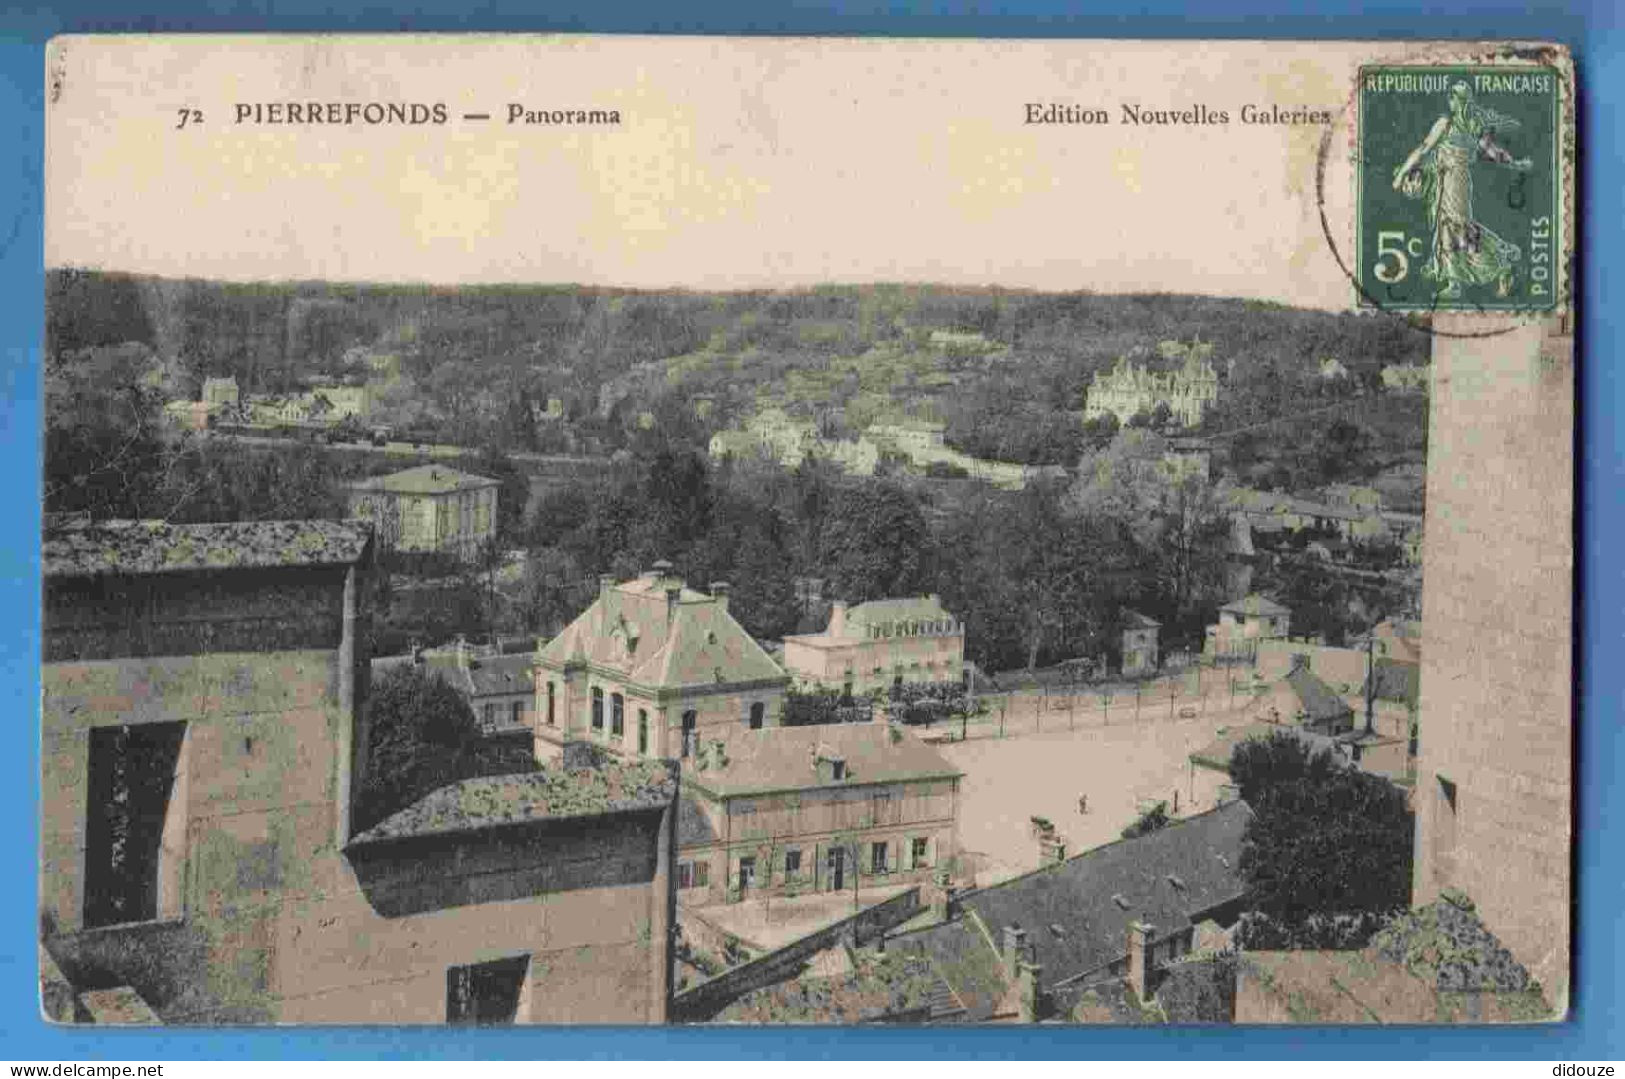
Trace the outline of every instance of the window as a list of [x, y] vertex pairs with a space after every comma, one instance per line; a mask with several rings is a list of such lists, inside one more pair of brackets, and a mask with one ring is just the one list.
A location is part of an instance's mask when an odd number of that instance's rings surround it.
[[687, 759], [694, 750], [697, 739], [697, 713], [693, 710], [688, 710], [683, 712], [681, 719], [681, 730], [682, 736], [681, 757]]
[[763, 725], [765, 707], [761, 702], [757, 702], [750, 705], [749, 716], [749, 727], [753, 730], [757, 730], [762, 729]]
[[592, 706], [591, 726], [595, 731], [602, 731], [604, 724], [604, 711], [603, 692], [601, 688], [594, 687], [591, 694]]
[[638, 713], [637, 736], [637, 750], [640, 755], [647, 754], [648, 750], [649, 731], [647, 710], [639, 709]]
[[680, 862], [678, 866], [677, 881], [677, 887], [681, 890], [693, 888], [693, 875], [694, 863], [688, 862]]
[[1434, 817], [1433, 852], [1435, 856], [1448, 859], [1454, 856], [1456, 844], [1459, 806], [1457, 784], [1441, 775], [1437, 778], [1437, 794]]
[[523, 702], [518, 700], [510, 702], [510, 722], [513, 727], [519, 727], [523, 725]]
[[887, 873], [888, 853], [888, 845], [884, 842], [873, 842], [871, 846], [871, 872], [876, 874]]
[[739, 800], [732, 803], [733, 807], [733, 815], [740, 816], [754, 815], [756, 812], [756, 804], [752, 801]]
[[801, 851], [797, 849], [790, 849], [785, 852], [785, 874], [787, 879], [794, 879], [800, 876], [801, 868]]
[[554, 682], [550, 680], [547, 684], [546, 724], [552, 726], [556, 725], [555, 701], [556, 687]]
[[740, 857], [738, 874], [739, 886], [741, 893], [755, 886], [756, 857], [752, 856]]
[[844, 760], [831, 760], [832, 779], [836, 781], [844, 780], [846, 774], [846, 764]]
[[913, 837], [910, 841], [910, 855], [913, 869], [929, 868], [929, 839], [925, 837]]
[[449, 968], [447, 974], [447, 1024], [460, 1026], [513, 1024], [517, 1018], [530, 961], [529, 955]]
[[624, 734], [624, 699], [621, 693], [614, 693], [612, 697], [611, 732], [612, 736], [619, 737]]
[[709, 862], [698, 861], [693, 864], [693, 887], [699, 888], [708, 886], [709, 866]]
[[483, 720], [484, 726], [488, 729], [494, 728], [496, 724], [496, 707], [495, 703], [487, 702], [482, 707]]
[[87, 928], [178, 916], [181, 912], [182, 865], [185, 851], [185, 723], [171, 722], [93, 729], [89, 737], [84, 900], [84, 923]]

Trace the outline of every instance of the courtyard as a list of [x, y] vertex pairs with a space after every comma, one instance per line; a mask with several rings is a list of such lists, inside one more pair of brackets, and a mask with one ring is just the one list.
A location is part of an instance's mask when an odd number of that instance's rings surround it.
[[[1216, 708], [1191, 716], [1149, 710], [1137, 721], [1113, 707], [1113, 723], [1079, 722], [1070, 730], [1064, 714], [1037, 731], [1030, 725], [1005, 737], [978, 737], [942, 744], [937, 748], [964, 772], [959, 810], [959, 844], [981, 887], [1038, 867], [1040, 854], [1030, 818], [1037, 816], [1052, 821], [1070, 856], [1119, 838], [1122, 829], [1136, 819], [1144, 803], [1166, 800], [1179, 817], [1213, 808], [1217, 774], [1198, 769], [1193, 778], [1188, 755], [1211, 742], [1220, 726], [1236, 722], [1240, 711]], [[1087, 798], [1086, 811], [1080, 811], [1079, 797]]]

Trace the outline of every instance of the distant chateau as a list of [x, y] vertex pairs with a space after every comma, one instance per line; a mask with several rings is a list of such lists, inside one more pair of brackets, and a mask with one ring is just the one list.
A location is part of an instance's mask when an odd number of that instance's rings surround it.
[[1205, 408], [1217, 399], [1218, 379], [1210, 360], [1214, 345], [1193, 340], [1189, 345], [1174, 341], [1161, 341], [1157, 350], [1164, 360], [1184, 357], [1182, 369], [1164, 373], [1155, 372], [1122, 357], [1108, 374], [1096, 374], [1086, 396], [1085, 420], [1094, 419], [1110, 413], [1125, 424], [1139, 413], [1151, 414], [1159, 404], [1166, 404], [1172, 415], [1182, 426], [1192, 427], [1200, 424]]

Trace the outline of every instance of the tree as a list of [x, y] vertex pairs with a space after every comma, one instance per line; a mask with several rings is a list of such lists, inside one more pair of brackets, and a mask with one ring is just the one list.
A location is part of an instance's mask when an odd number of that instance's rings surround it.
[[828, 572], [833, 593], [853, 602], [918, 593], [923, 580], [929, 532], [917, 498], [900, 486], [883, 480], [837, 487], [820, 532], [820, 560]]
[[364, 830], [434, 790], [457, 780], [467, 767], [478, 732], [474, 714], [463, 696], [442, 677], [420, 665], [410, 664], [388, 670], [373, 685], [366, 706], [367, 753], [357, 803], [357, 830]]
[[1258, 798], [1246, 832], [1240, 866], [1255, 908], [1288, 924], [1300, 923], [1315, 915], [1367, 913], [1380, 914], [1406, 908], [1410, 895], [1413, 823], [1402, 792], [1385, 778], [1354, 770], [1342, 770], [1320, 782], [1304, 779], [1270, 787]]
[[45, 472], [44, 501], [48, 512], [87, 512], [95, 518], [160, 516], [159, 488], [170, 456], [160, 420], [161, 393], [157, 385], [157, 358], [144, 344], [92, 347], [49, 359], [45, 367]]
[[1253, 908], [1290, 929], [1335, 916], [1385, 915], [1409, 905], [1414, 822], [1403, 792], [1385, 778], [1338, 765], [1327, 753], [1304, 753], [1288, 745], [1297, 739], [1279, 735], [1265, 742], [1240, 744], [1232, 757], [1233, 776], [1252, 794], [1246, 799], [1253, 812], [1246, 829], [1239, 869], [1247, 884]]
[[1230, 781], [1238, 787], [1240, 797], [1251, 805], [1268, 789], [1302, 780], [1321, 784], [1340, 767], [1325, 750], [1315, 751], [1302, 739], [1287, 731], [1274, 731], [1266, 737], [1243, 740], [1233, 748], [1229, 766]]

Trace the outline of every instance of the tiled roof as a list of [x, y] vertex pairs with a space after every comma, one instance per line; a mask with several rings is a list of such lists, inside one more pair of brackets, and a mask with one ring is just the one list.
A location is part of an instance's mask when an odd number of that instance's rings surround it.
[[1413, 704], [1419, 700], [1420, 664], [1392, 659], [1377, 659], [1375, 663], [1374, 680], [1374, 694], [1376, 698]]
[[535, 688], [531, 673], [533, 658], [529, 653], [478, 657], [471, 659], [466, 669], [474, 697], [510, 695], [531, 691]]
[[471, 778], [438, 789], [351, 840], [355, 844], [407, 837], [417, 837], [467, 832], [495, 826], [658, 808], [670, 803], [677, 791], [676, 765], [671, 762], [611, 758], [592, 768], [569, 770], [556, 766], [525, 774]]
[[713, 843], [719, 838], [709, 819], [693, 799], [686, 796], [680, 796], [678, 803], [678, 836], [677, 840], [679, 847], [703, 846]]
[[[709, 764], [702, 769], [698, 762], [685, 773], [685, 783], [719, 796], [820, 787], [841, 787], [922, 779], [955, 777], [964, 774], [937, 750], [906, 730], [879, 723], [857, 723], [735, 731], [719, 740], [724, 743], [723, 765]], [[816, 763], [819, 757], [843, 759], [847, 778], [833, 782], [820, 782]], [[702, 750], [714, 740], [703, 739]]]
[[1258, 722], [1223, 729], [1213, 741], [1190, 754], [1189, 759], [1194, 763], [1228, 772], [1230, 761], [1235, 747], [1245, 741], [1268, 738], [1276, 733], [1283, 733], [1299, 739], [1311, 752], [1332, 752], [1335, 760], [1343, 760], [1336, 739], [1292, 724], [1275, 724]]
[[1290, 615], [1289, 609], [1261, 595], [1252, 594], [1220, 607], [1221, 611], [1251, 616], [1269, 616]]
[[936, 596], [921, 596], [867, 601], [850, 608], [847, 614], [847, 625], [871, 625], [902, 621], [938, 621], [952, 618]]
[[[665, 688], [692, 687], [745, 682], [788, 681], [789, 676], [739, 624], [718, 600], [686, 587], [676, 578], [649, 575], [612, 587], [539, 652], [539, 662], [556, 668], [575, 663], [590, 663], [616, 672], [634, 684]], [[667, 589], [677, 590], [678, 602], [669, 605]]]
[[500, 485], [500, 481], [460, 472], [440, 464], [427, 464], [387, 475], [356, 481], [347, 485], [351, 490], [372, 490], [408, 494], [441, 494], [455, 491], [477, 489]]
[[1136, 611], [1124, 608], [1121, 615], [1124, 629], [1143, 629], [1160, 628], [1160, 623]]
[[[1307, 723], [1314, 724], [1338, 720], [1353, 713], [1348, 703], [1307, 667], [1300, 666], [1289, 672], [1282, 680], [1299, 702], [1298, 711]], [[1284, 718], [1295, 719], [1297, 715]]]
[[192, 524], [172, 524], [161, 521], [109, 521], [48, 531], [43, 540], [42, 567], [44, 577], [125, 575], [285, 566], [343, 565], [359, 560], [372, 534], [368, 525], [327, 520], [297, 520]]
[[969, 1012], [970, 1022], [987, 1018], [1002, 993], [1002, 982], [989, 984], [998, 974], [996, 947], [969, 916], [971, 911], [997, 942], [1005, 926], [1021, 927], [1041, 969], [1044, 987], [1098, 971], [1126, 955], [1128, 923], [1138, 921], [1154, 925], [1156, 941], [1196, 921], [1202, 914], [1243, 898], [1246, 888], [1239, 871], [1242, 840], [1252, 810], [1239, 800], [1135, 839], [1115, 841], [1055, 865], [961, 897], [961, 917], [951, 922], [891, 938], [887, 947], [924, 949]]

